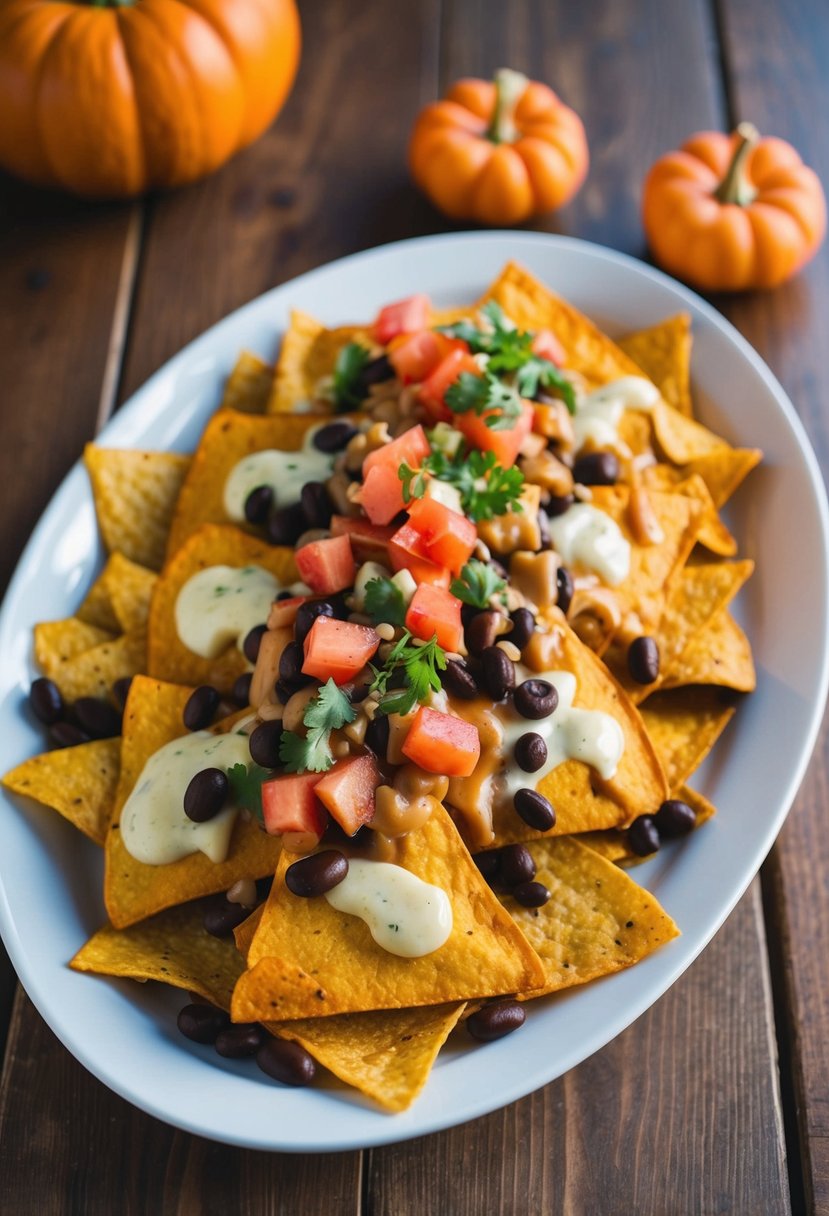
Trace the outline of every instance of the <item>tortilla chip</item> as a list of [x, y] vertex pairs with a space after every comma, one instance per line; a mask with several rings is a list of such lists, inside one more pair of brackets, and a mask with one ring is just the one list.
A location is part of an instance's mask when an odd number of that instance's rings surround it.
[[111, 816], [119, 776], [121, 741], [119, 737], [84, 743], [73, 747], [53, 750], [30, 758], [7, 773], [2, 779], [2, 784], [14, 793], [25, 795], [56, 811], [98, 845], [103, 845]]
[[708, 621], [705, 627], [691, 641], [662, 680], [661, 687], [667, 689], [689, 684], [711, 684], [741, 692], [752, 692], [756, 686], [756, 676], [750, 644], [745, 634], [725, 607]]
[[733, 715], [734, 707], [725, 701], [719, 688], [703, 687], [683, 688], [656, 693], [640, 709], [650, 738], [661, 761], [671, 789], [683, 784], [702, 762]]
[[457, 1023], [465, 1007], [465, 1003], [450, 1003], [410, 1009], [355, 1013], [292, 1021], [288, 1023], [265, 1023], [267, 1029], [278, 1036], [299, 1043], [334, 1075], [374, 1100], [389, 1111], [397, 1113], [408, 1108], [423, 1088], [438, 1052]]
[[203, 523], [230, 525], [224, 505], [224, 491], [227, 478], [236, 464], [250, 453], [273, 448], [286, 451], [299, 451], [309, 428], [319, 423], [320, 415], [312, 414], [259, 417], [221, 410], [209, 421], [195, 453], [176, 505], [167, 545], [168, 559]]
[[229, 691], [238, 676], [250, 668], [239, 647], [233, 645], [215, 659], [206, 659], [189, 650], [179, 638], [175, 621], [175, 605], [179, 592], [187, 581], [200, 570], [215, 565], [238, 567], [257, 565], [271, 572], [281, 585], [287, 586], [298, 578], [292, 550], [284, 547], [273, 547], [232, 526], [207, 524], [199, 528], [167, 563], [157, 580], [151, 601], [148, 635], [147, 672], [153, 677], [173, 683], [193, 685], [210, 684], [222, 691]]
[[84, 623], [106, 631], [109, 637], [121, 632], [122, 627], [114, 611], [110, 593], [111, 589], [105, 566], [88, 591], [76, 614], [76, 618]]
[[320, 381], [332, 375], [339, 352], [349, 342], [358, 342], [373, 350], [375, 345], [367, 329], [352, 325], [329, 329], [309, 315], [298, 310], [292, 310], [290, 325], [283, 338], [267, 410], [267, 414], [299, 412], [307, 412], [313, 402], [319, 407], [317, 397]]
[[229, 1010], [233, 988], [243, 969], [243, 960], [230, 940], [214, 937], [204, 928], [205, 900], [172, 908], [127, 929], [116, 929], [108, 924], [95, 933], [70, 961], [70, 967], [77, 971], [129, 978], [141, 982], [155, 980], [192, 993], [224, 1010]]
[[153, 571], [132, 561], [119, 552], [113, 552], [109, 558], [104, 569], [96, 582], [95, 587], [100, 589], [99, 595], [105, 596], [117, 625], [117, 632], [132, 633], [146, 628], [151, 595], [157, 576]]
[[692, 417], [693, 413], [690, 389], [691, 319], [688, 313], [680, 313], [643, 330], [632, 333], [620, 339], [618, 344], [621, 350], [632, 359], [646, 376], [656, 384], [664, 401], [685, 416]]
[[74, 658], [95, 647], [112, 641], [114, 635], [106, 630], [84, 622], [75, 617], [39, 623], [34, 626], [34, 644], [35, 658], [39, 668], [49, 678], [57, 681], [61, 672]]
[[146, 670], [146, 634], [142, 629], [84, 650], [68, 660], [53, 677], [65, 701], [73, 701], [81, 697], [90, 696], [102, 699], [110, 699], [113, 684], [119, 679], [129, 677]]
[[[629, 848], [627, 832], [619, 829], [611, 829], [606, 831], [587, 833], [578, 838], [581, 843], [588, 846], [608, 861], [627, 867], [639, 864], [648, 858], [635, 853]], [[716, 814], [716, 809], [711, 802], [701, 794], [686, 785], [681, 785], [670, 795], [687, 803], [696, 813], [696, 829]]]
[[544, 982], [540, 963], [480, 875], [444, 809], [438, 802], [424, 826], [398, 841], [397, 863], [447, 893], [452, 903], [453, 929], [443, 947], [420, 958], [401, 958], [377, 946], [363, 920], [335, 910], [326, 900], [297, 898], [286, 887], [283, 874], [293, 859], [287, 852], [280, 861], [269, 899], [248, 955], [249, 970], [240, 978], [233, 996], [232, 1015], [234, 1021], [279, 1020], [440, 1004], [478, 996], [517, 992]]
[[131, 560], [152, 570], [159, 570], [163, 564], [167, 537], [177, 496], [189, 465], [190, 457], [170, 452], [150, 452], [127, 449], [104, 449], [88, 443], [84, 452], [84, 459], [90, 478], [98, 522], [106, 549], [110, 552], [118, 551]]
[[274, 373], [274, 368], [256, 355], [244, 349], [239, 355], [226, 383], [220, 407], [252, 414], [264, 414], [272, 387]]
[[690, 460], [683, 470], [683, 476], [700, 475], [711, 493], [715, 507], [719, 509], [726, 503], [748, 474], [762, 460], [762, 452], [757, 449], [727, 448], [717, 449]]
[[659, 401], [654, 408], [652, 415], [654, 430], [658, 443], [667, 458], [675, 464], [683, 466], [694, 460], [722, 450], [728, 450], [730, 445], [722, 438], [692, 419], [685, 416], [672, 408], [663, 401]]
[[571, 836], [534, 841], [527, 846], [537, 866], [536, 879], [551, 891], [551, 899], [540, 908], [525, 908], [507, 894], [501, 899], [543, 962], [546, 978], [543, 988], [520, 995], [524, 1000], [588, 982], [632, 965], [680, 934], [677, 927], [652, 894], [643, 889], [623, 871]]
[[200, 852], [166, 865], [149, 865], [135, 860], [124, 847], [119, 828], [119, 815], [146, 762], [153, 753], [166, 743], [185, 734], [182, 718], [183, 708], [192, 690], [150, 679], [142, 675], [133, 680], [124, 713], [121, 771], [112, 823], [105, 844], [105, 905], [111, 922], [117, 928], [124, 928], [167, 908], [210, 894], [226, 891], [240, 878], [261, 878], [273, 873], [280, 851], [280, 842], [260, 830], [255, 822], [238, 817], [233, 832], [227, 859], [216, 865]]

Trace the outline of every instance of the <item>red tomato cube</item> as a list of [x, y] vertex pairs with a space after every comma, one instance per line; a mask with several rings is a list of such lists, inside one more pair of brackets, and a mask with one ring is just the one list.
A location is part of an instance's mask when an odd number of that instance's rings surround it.
[[372, 755], [360, 755], [340, 760], [324, 775], [315, 788], [315, 794], [347, 834], [352, 837], [364, 824], [371, 822], [375, 812], [375, 789], [384, 782]]
[[453, 416], [446, 406], [444, 400], [447, 389], [453, 384], [464, 371], [477, 376], [481, 376], [481, 370], [470, 353], [460, 349], [455, 349], [445, 356], [421, 385], [417, 392], [418, 399], [434, 421], [449, 421]]
[[392, 468], [396, 475], [401, 464], [405, 463], [414, 469], [418, 469], [431, 450], [423, 426], [417, 425], [406, 431], [395, 439], [370, 453], [364, 458], [362, 470], [364, 478], [374, 468], [381, 465], [386, 465]]
[[312, 542], [295, 551], [295, 561], [301, 578], [317, 595], [329, 595], [353, 586], [356, 573], [356, 568], [348, 535], [343, 535]]
[[375, 653], [381, 641], [374, 628], [325, 616], [317, 616], [304, 641], [304, 659], [302, 672], [325, 682], [331, 677], [339, 685], [346, 683], [362, 670]]
[[522, 402], [520, 415], [511, 429], [497, 430], [486, 425], [486, 420], [494, 411], [490, 411], [478, 416], [472, 410], [455, 416], [455, 426], [466, 438], [472, 447], [485, 451], [491, 451], [495, 454], [497, 462], [504, 468], [510, 468], [515, 462], [525, 439], [532, 429], [534, 418], [534, 409], [530, 402]]
[[431, 304], [427, 295], [416, 294], [410, 297], [390, 304], [380, 309], [372, 328], [373, 336], [378, 343], [384, 345], [400, 334], [413, 333], [428, 327]]
[[327, 812], [315, 796], [314, 790], [320, 779], [320, 773], [303, 773], [299, 774], [284, 774], [263, 782], [261, 789], [264, 828], [271, 835], [281, 835], [287, 833], [300, 833], [322, 837], [328, 822]]
[[480, 754], [480, 741], [477, 728], [473, 724], [455, 716], [421, 706], [416, 714], [402, 747], [403, 753], [415, 764], [427, 771], [450, 777], [463, 777], [471, 775], [477, 765]]
[[388, 553], [392, 568], [396, 571], [408, 568], [417, 583], [428, 583], [448, 588], [451, 578], [449, 569], [436, 564], [427, 557], [422, 535], [408, 522], [395, 532], [388, 545]]
[[424, 583], [418, 587], [408, 607], [405, 619], [406, 628], [416, 637], [428, 641], [436, 634], [438, 643], [445, 650], [457, 652], [461, 643], [463, 632], [461, 616], [461, 601], [448, 591], [440, 587]]
[[472, 521], [433, 498], [425, 496], [412, 502], [408, 508], [411, 525], [422, 535], [425, 554], [435, 564], [446, 567], [458, 575], [463, 566], [470, 558], [478, 539], [476, 526]]
[[395, 532], [395, 527], [379, 526], [365, 519], [334, 515], [331, 519], [330, 528], [334, 536], [347, 535], [350, 540], [353, 554], [356, 562], [376, 561], [381, 563], [388, 562], [387, 544]]

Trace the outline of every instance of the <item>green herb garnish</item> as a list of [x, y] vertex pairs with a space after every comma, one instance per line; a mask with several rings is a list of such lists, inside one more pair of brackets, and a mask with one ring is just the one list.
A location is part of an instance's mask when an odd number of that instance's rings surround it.
[[[403, 715], [409, 713], [416, 703], [422, 703], [427, 700], [431, 691], [439, 692], [442, 686], [438, 671], [445, 670], [447, 661], [443, 649], [438, 645], [436, 634], [429, 642], [415, 643], [409, 630], [404, 630], [403, 635], [393, 647], [381, 668], [371, 666], [375, 677], [368, 692], [379, 692], [381, 697], [378, 709], [383, 714], [397, 713]], [[390, 682], [401, 686], [389, 689]]]
[[510, 511], [521, 511], [520, 497], [524, 484], [524, 476], [516, 466], [506, 469], [498, 463], [494, 453], [474, 450], [468, 452], [460, 451], [451, 458], [439, 450], [433, 450], [416, 472], [403, 463], [398, 474], [403, 484], [403, 497], [405, 503], [425, 495], [427, 487], [426, 473], [456, 488], [460, 496], [463, 512], [476, 523]]
[[406, 605], [402, 592], [392, 579], [381, 577], [369, 580], [365, 587], [364, 600], [364, 611], [371, 619], [374, 625], [385, 623], [401, 627], [405, 624]]
[[453, 413], [465, 413], [471, 411], [480, 416], [486, 414], [485, 424], [493, 430], [512, 429], [521, 413], [521, 399], [517, 390], [501, 381], [487, 366], [480, 375], [465, 371], [449, 386], [444, 397], [445, 404]]
[[247, 765], [238, 762], [227, 770], [227, 774], [232, 801], [245, 808], [257, 817], [261, 823], [263, 817], [262, 810], [261, 787], [263, 782], [272, 776], [270, 771], [256, 764]]
[[359, 343], [348, 343], [338, 352], [333, 375], [334, 402], [337, 409], [343, 411], [359, 408], [366, 395], [361, 376], [364, 369], [370, 361], [370, 352]]
[[353, 721], [357, 714], [347, 697], [331, 677], [308, 703], [303, 719], [307, 732], [305, 738], [291, 731], [283, 731], [280, 742], [280, 756], [287, 772], [324, 772], [333, 765], [333, 756], [330, 749], [330, 737], [331, 731]]
[[450, 588], [451, 593], [467, 605], [483, 610], [489, 607], [492, 596], [499, 596], [504, 603], [505, 599], [503, 592], [506, 586], [505, 580], [499, 576], [491, 566], [476, 559], [471, 559], [462, 568], [460, 577], [452, 581]]

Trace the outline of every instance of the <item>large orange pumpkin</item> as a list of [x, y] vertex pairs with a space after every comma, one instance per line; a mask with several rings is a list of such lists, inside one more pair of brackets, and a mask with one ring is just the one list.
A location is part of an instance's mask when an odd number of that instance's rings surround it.
[[153, 187], [174, 187], [206, 175], [260, 135], [275, 117], [293, 82], [299, 58], [300, 28], [294, 0], [108, 0], [74, 3], [63, 0], [2, 0], [0, 7], [0, 165], [30, 181], [93, 197], [127, 197]]
[[752, 124], [742, 123], [732, 137], [718, 132], [701, 132], [691, 137], [680, 150], [667, 154], [654, 164], [645, 181], [643, 195], [643, 224], [655, 259], [673, 274], [705, 290], [733, 290], [774, 287], [790, 277], [812, 257], [822, 241], [826, 226], [826, 202], [820, 181], [789, 143], [777, 138], [761, 138]]
[[454, 219], [471, 219], [484, 224], [506, 226], [564, 205], [582, 184], [587, 172], [589, 157], [584, 128], [578, 115], [563, 103], [550, 88], [507, 68], [497, 72], [495, 82], [469, 78], [455, 82], [443, 100], [426, 106], [417, 117], [409, 146], [409, 163], [414, 180], [438, 208]]

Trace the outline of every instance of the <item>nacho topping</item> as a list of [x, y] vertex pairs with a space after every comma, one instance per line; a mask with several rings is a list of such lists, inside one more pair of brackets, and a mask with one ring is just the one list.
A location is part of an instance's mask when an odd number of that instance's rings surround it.
[[334, 888], [325, 894], [325, 898], [335, 909], [360, 917], [367, 925], [375, 942], [385, 950], [400, 957], [417, 958], [434, 952], [445, 943], [452, 931], [453, 921], [451, 904], [444, 890], [419, 878], [402, 867], [391, 863], [366, 860], [352, 860], [346, 877]]
[[605, 512], [590, 504], [578, 502], [569, 507], [564, 513], [549, 522], [550, 538], [565, 564], [577, 562], [598, 575], [613, 587], [624, 581], [630, 570], [631, 548], [615, 521]]
[[224, 506], [229, 518], [238, 523], [246, 521], [245, 504], [252, 491], [261, 487], [267, 487], [272, 491], [274, 507], [283, 508], [299, 503], [303, 486], [308, 482], [325, 481], [332, 473], [334, 456], [321, 451], [314, 446], [314, 437], [320, 428], [316, 427], [309, 430], [299, 451], [266, 450], [254, 452], [240, 460], [231, 470], [224, 487]]
[[639, 376], [626, 376], [606, 384], [590, 393], [577, 399], [577, 407], [573, 422], [577, 450], [589, 444], [598, 449], [624, 449], [618, 430], [624, 412], [629, 409], [650, 413], [659, 399], [659, 391], [651, 381]]
[[120, 825], [124, 846], [134, 859], [152, 865], [168, 864], [200, 851], [216, 864], [226, 859], [238, 807], [227, 806], [207, 822], [195, 822], [186, 815], [183, 806], [183, 795], [193, 777], [207, 767], [227, 769], [236, 764], [246, 764], [249, 759], [249, 738], [234, 732], [217, 736], [207, 731], [197, 731], [166, 744], [149, 757], [122, 811]]
[[259, 566], [251, 565], [238, 568], [222, 565], [209, 567], [190, 577], [178, 593], [175, 605], [176, 628], [179, 639], [189, 650], [207, 659], [215, 658], [234, 643], [241, 649], [246, 636], [253, 627], [267, 621], [271, 605], [281, 587], [273, 575]]

